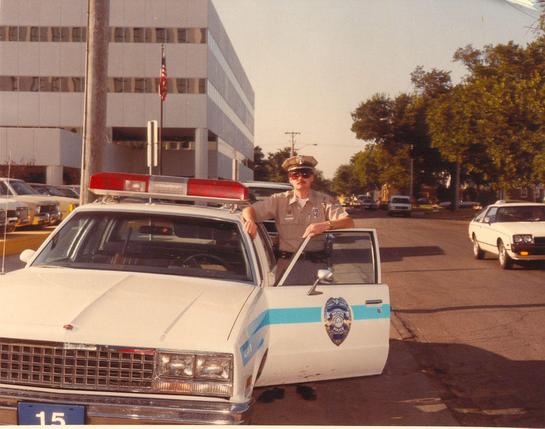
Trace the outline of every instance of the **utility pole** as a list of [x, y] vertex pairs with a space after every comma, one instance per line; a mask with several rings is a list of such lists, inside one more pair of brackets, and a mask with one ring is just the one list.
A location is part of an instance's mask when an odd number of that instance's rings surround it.
[[295, 136], [302, 134], [299, 132], [289, 131], [284, 133], [287, 135], [290, 135], [291, 137], [291, 147], [290, 156], [294, 156], [295, 150]]
[[88, 190], [90, 176], [102, 169], [103, 145], [109, 140], [106, 126], [107, 112], [107, 78], [109, 34], [109, 20], [110, 0], [87, 0], [88, 10], [87, 38], [84, 107], [82, 147], [81, 182], [80, 205], [93, 201], [93, 196]]

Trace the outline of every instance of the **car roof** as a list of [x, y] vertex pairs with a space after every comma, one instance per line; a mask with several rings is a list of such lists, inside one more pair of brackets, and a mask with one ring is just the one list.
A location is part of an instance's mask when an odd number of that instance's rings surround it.
[[527, 202], [497, 202], [495, 203], [490, 205], [490, 206], [501, 207], [516, 207], [525, 206], [523, 207], [530, 206], [545, 207], [545, 203]]

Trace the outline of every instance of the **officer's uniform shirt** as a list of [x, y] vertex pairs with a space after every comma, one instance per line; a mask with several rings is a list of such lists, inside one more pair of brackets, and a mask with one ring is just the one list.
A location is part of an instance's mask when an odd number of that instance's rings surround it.
[[309, 197], [304, 206], [300, 206], [293, 190], [274, 194], [264, 200], [257, 202], [252, 205], [256, 213], [256, 218], [257, 222], [269, 219], [274, 219], [276, 223], [279, 235], [279, 250], [287, 252], [295, 252], [298, 248], [302, 241], [302, 237], [308, 225], [312, 223], [321, 222], [343, 218], [349, 216], [344, 208], [328, 195], [310, 189]]

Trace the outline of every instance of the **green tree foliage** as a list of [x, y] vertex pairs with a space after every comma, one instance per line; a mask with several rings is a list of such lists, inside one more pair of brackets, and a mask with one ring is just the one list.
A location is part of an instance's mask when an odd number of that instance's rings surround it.
[[494, 188], [509, 189], [529, 185], [544, 180], [543, 152], [545, 148], [545, 39], [543, 34], [525, 48], [512, 43], [487, 46], [480, 50], [467, 46], [456, 51], [454, 58], [464, 64], [469, 72], [465, 79], [450, 92], [434, 100], [427, 116], [428, 124], [434, 147], [438, 148], [443, 156], [450, 161], [460, 159], [464, 167], [476, 182], [489, 182]]
[[[392, 99], [382, 94], [376, 94], [368, 100], [360, 104], [352, 114], [353, 123], [352, 130], [358, 138], [370, 142], [375, 149], [373, 153], [363, 153], [363, 159], [381, 163], [375, 169], [374, 186], [377, 175], [383, 183], [388, 183], [398, 189], [409, 192], [411, 159], [413, 167], [413, 187], [416, 195], [422, 184], [434, 185], [445, 169], [445, 165], [438, 150], [432, 147], [427, 127], [426, 116], [431, 100], [448, 92], [451, 87], [450, 73], [434, 69], [428, 73], [421, 67], [417, 67], [410, 77], [416, 89], [411, 95], [403, 93]], [[355, 173], [364, 188], [370, 185], [365, 178], [369, 176], [369, 171]], [[353, 166], [359, 169], [365, 164], [360, 164]]]
[[260, 146], [254, 146], [254, 158], [253, 163], [251, 167], [254, 172], [254, 180], [259, 181], [269, 181], [269, 174], [265, 160], [265, 156]]

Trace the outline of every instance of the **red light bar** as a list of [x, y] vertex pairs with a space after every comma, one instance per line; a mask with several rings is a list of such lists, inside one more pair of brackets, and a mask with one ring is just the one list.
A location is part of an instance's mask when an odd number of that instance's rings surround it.
[[198, 196], [216, 198], [225, 198], [239, 200], [247, 200], [249, 197], [249, 189], [240, 183], [235, 181], [227, 180], [194, 179], [189, 179], [187, 193], [192, 196]]
[[118, 195], [161, 198], [162, 199], [173, 199], [206, 200], [220, 202], [237, 202], [248, 200], [249, 196], [249, 190], [239, 182], [228, 180], [200, 179], [163, 176], [157, 176], [123, 173], [113, 173], [105, 172], [92, 175], [90, 181], [90, 190], [99, 195]]
[[98, 173], [91, 176], [89, 187], [91, 189], [97, 189], [115, 191], [147, 192], [148, 190], [150, 175], [142, 175], [123, 173], [119, 173], [101, 172], [103, 173]]

